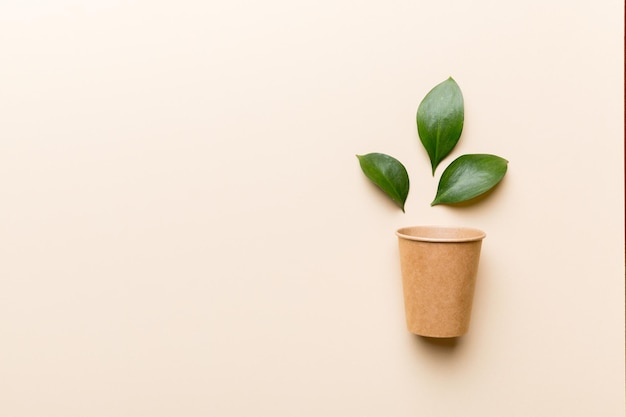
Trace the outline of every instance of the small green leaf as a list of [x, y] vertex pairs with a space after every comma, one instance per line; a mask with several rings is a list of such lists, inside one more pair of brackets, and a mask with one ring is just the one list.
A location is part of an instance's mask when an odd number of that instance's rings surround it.
[[498, 156], [486, 154], [468, 154], [460, 157], [455, 160], [446, 168], [441, 177], [435, 199], [431, 204], [433, 206], [439, 204], [451, 204], [463, 202], [479, 196], [492, 188], [501, 181], [507, 171], [508, 161]]
[[419, 137], [429, 156], [431, 163], [433, 176], [438, 165], [452, 150], [459, 140], [462, 132], [464, 120], [464, 103], [462, 93], [457, 83], [451, 77], [433, 88], [424, 98], [418, 108], [416, 118]]
[[371, 153], [364, 155], [357, 155], [363, 173], [375, 184], [379, 187], [404, 211], [404, 207], [409, 191], [409, 178], [406, 170], [403, 164], [396, 159], [388, 155], [380, 153]]

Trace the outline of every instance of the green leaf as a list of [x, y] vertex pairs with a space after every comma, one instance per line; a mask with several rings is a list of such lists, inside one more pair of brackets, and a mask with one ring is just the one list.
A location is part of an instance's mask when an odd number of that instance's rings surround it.
[[416, 118], [419, 137], [429, 156], [431, 163], [433, 176], [438, 165], [452, 150], [459, 140], [462, 132], [464, 120], [464, 103], [462, 93], [457, 83], [451, 77], [434, 87], [424, 98], [418, 108]]
[[498, 156], [486, 154], [468, 154], [460, 157], [455, 160], [446, 168], [441, 177], [435, 199], [431, 204], [433, 206], [439, 204], [451, 204], [463, 202], [479, 196], [492, 188], [501, 181], [507, 171], [508, 161]]
[[404, 207], [409, 191], [409, 178], [406, 170], [403, 164], [396, 159], [388, 155], [380, 153], [371, 153], [364, 155], [357, 155], [363, 173], [375, 184], [379, 187], [404, 211]]

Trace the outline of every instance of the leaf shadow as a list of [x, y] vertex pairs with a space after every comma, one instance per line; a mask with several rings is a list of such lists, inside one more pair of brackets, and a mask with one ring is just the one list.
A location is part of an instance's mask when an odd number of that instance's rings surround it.
[[378, 204], [382, 204], [387, 206], [391, 211], [397, 211], [404, 212], [400, 206], [381, 188], [365, 177], [362, 182], [366, 183], [366, 186], [373, 190], [372, 192], [379, 201]]

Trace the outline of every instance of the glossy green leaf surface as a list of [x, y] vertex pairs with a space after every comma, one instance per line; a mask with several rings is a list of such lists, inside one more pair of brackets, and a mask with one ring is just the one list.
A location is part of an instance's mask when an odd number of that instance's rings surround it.
[[380, 188], [404, 211], [404, 207], [409, 191], [409, 178], [406, 170], [403, 164], [396, 159], [388, 155], [380, 153], [371, 153], [364, 155], [357, 155], [363, 173], [375, 184]]
[[462, 132], [464, 120], [464, 103], [462, 93], [458, 85], [451, 77], [434, 87], [424, 98], [418, 108], [416, 118], [419, 137], [430, 158], [433, 176], [438, 165], [452, 150], [459, 140]]
[[468, 154], [460, 157], [455, 160], [446, 168], [441, 177], [436, 196], [431, 205], [460, 203], [474, 198], [484, 193], [492, 188], [501, 181], [506, 173], [508, 166], [508, 161], [498, 156], [487, 154]]

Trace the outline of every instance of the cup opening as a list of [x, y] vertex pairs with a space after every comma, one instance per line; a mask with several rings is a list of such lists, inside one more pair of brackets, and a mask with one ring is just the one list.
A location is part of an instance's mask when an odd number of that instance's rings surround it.
[[479, 241], [486, 237], [486, 233], [478, 229], [465, 227], [424, 226], [413, 226], [401, 228], [396, 231], [396, 235], [401, 238], [409, 240], [429, 242], [464, 242]]

